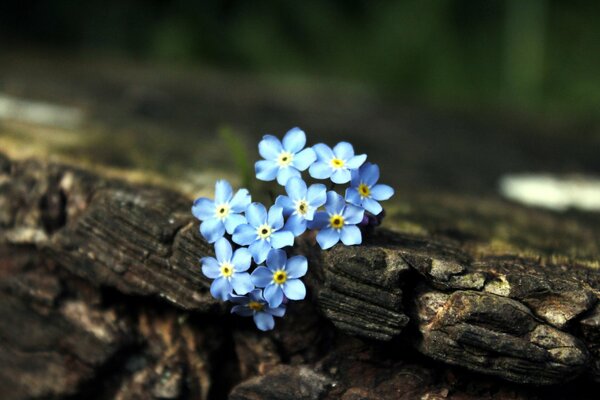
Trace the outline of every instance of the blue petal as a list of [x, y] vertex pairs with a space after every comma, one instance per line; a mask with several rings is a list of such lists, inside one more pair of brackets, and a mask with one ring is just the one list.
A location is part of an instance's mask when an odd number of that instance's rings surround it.
[[258, 237], [256, 232], [256, 228], [255, 228], [248, 224], [244, 224], [238, 226], [233, 233], [232, 240], [236, 243], [240, 245], [245, 246], [249, 245], [255, 241], [256, 241]]
[[343, 214], [345, 224], [353, 225], [361, 222], [364, 216], [364, 209], [350, 204], [345, 207]]
[[256, 178], [263, 181], [271, 181], [276, 178], [279, 171], [279, 165], [275, 161], [267, 160], [260, 160], [255, 163], [255, 170]]
[[326, 189], [325, 185], [321, 184], [313, 184], [308, 188], [306, 197], [308, 202], [311, 207], [317, 208], [325, 204], [326, 200]]
[[287, 166], [289, 167], [284, 167], [279, 169], [277, 176], [277, 183], [283, 186], [288, 182], [288, 180], [294, 177], [300, 177], [300, 172], [295, 168], [291, 166]]
[[333, 172], [333, 169], [329, 163], [323, 161], [319, 161], [310, 165], [309, 172], [310, 176], [316, 179], [326, 179], [330, 177]]
[[247, 189], [239, 189], [233, 197], [230, 202], [231, 211], [235, 213], [240, 213], [245, 211], [247, 207], [251, 202], [251, 196]]
[[322, 229], [329, 225], [329, 215], [325, 212], [320, 211], [322, 212], [317, 212], [314, 217], [313, 220], [308, 222], [308, 228], [311, 229], [321, 230]]
[[276, 160], [278, 156], [282, 151], [282, 147], [281, 143], [277, 137], [270, 135], [265, 135], [261, 141], [260, 141], [258, 146], [259, 150], [259, 154], [266, 160]]
[[321, 143], [314, 145], [312, 148], [315, 152], [319, 161], [329, 162], [333, 157], [334, 159], [334, 154], [330, 147], [322, 143]]
[[239, 214], [230, 214], [224, 221], [225, 227], [228, 234], [233, 234], [236, 228], [241, 225], [247, 224], [247, 220], [246, 219], [243, 215]]
[[212, 257], [204, 257], [200, 260], [202, 265], [202, 271], [205, 276], [211, 279], [217, 279], [220, 275], [220, 270], [219, 265], [216, 259]]
[[275, 230], [281, 229], [284, 225], [283, 210], [279, 205], [273, 205], [269, 210], [267, 220], [268, 224]]
[[382, 210], [382, 206], [376, 201], [371, 198], [364, 198], [362, 202], [362, 207], [367, 211], [374, 215], [376, 215], [380, 214]]
[[283, 148], [287, 151], [294, 154], [298, 152], [303, 149], [306, 144], [306, 136], [304, 132], [299, 128], [296, 127], [289, 130], [285, 135], [283, 139]]
[[200, 227], [200, 231], [202, 235], [209, 243], [213, 243], [224, 235], [225, 231], [224, 225], [220, 219], [215, 218], [209, 219], [201, 223]]
[[266, 262], [267, 267], [272, 271], [275, 271], [279, 269], [283, 269], [285, 267], [287, 260], [287, 256], [284, 250], [277, 249], [273, 249], [269, 251]]
[[221, 239], [217, 240], [214, 246], [215, 250], [216, 258], [220, 264], [224, 263], [228, 263], [231, 261], [232, 253], [232, 247], [228, 240], [224, 238], [219, 238]]
[[[251, 275], [251, 279], [254, 285], [258, 287], [265, 287], [271, 283], [273, 279], [273, 272], [264, 266], [260, 266], [253, 271]], [[255, 300], [257, 299], [252, 299]]]
[[[262, 291], [263, 293], [262, 289], [256, 289], [252, 291], [248, 294], [248, 295], [251, 300], [263, 303], [265, 303], [264, 296], [263, 298]], [[265, 267], [260, 267], [263, 268]]]
[[249, 224], [256, 228], [267, 222], [267, 212], [265, 206], [260, 203], [254, 202], [249, 205], [246, 210], [246, 217]]
[[[234, 303], [242, 305], [245, 305], [249, 303], [250, 299], [250, 297], [254, 291], [253, 291], [246, 295], [242, 296], [233, 294], [230, 295], [229, 300]], [[256, 290], [260, 291], [260, 289], [255, 289], [256, 292]]]
[[287, 220], [285, 224], [284, 229], [293, 233], [294, 236], [298, 236], [306, 231], [307, 223], [305, 219], [301, 216], [297, 214], [292, 214]]
[[356, 169], [360, 167], [365, 161], [367, 157], [367, 155], [363, 154], [362, 155], [358, 155], [353, 157], [346, 162], [346, 167], [349, 169]]
[[215, 217], [215, 203], [211, 200], [207, 198], [199, 198], [194, 201], [192, 208], [192, 213], [197, 219], [202, 220], [210, 219]]
[[353, 187], [351, 187], [346, 190], [345, 196], [345, 200], [349, 203], [357, 206], [361, 206], [362, 204], [362, 200], [360, 195], [357, 190]]
[[327, 194], [327, 200], [325, 206], [326, 211], [330, 214], [341, 214], [344, 209], [345, 201], [343, 197], [337, 193], [333, 191], [329, 191]]
[[281, 230], [283, 231], [274, 232], [271, 236], [271, 244], [273, 248], [279, 249], [288, 246], [293, 246], [294, 240], [294, 234], [289, 231]]
[[282, 286], [283, 292], [288, 299], [293, 300], [303, 300], [306, 295], [306, 290], [305, 286], [301, 280], [297, 279], [292, 279], [285, 282]]
[[240, 273], [234, 273], [231, 280], [231, 285], [236, 293], [240, 295], [244, 295], [248, 293], [255, 288], [253, 284], [249, 274], [246, 272], [242, 272]]
[[331, 178], [332, 182], [336, 183], [337, 184], [343, 184], [349, 182], [351, 178], [351, 174], [349, 170], [347, 169], [338, 169], [332, 174]]
[[347, 142], [340, 142], [333, 148], [333, 152], [337, 158], [346, 161], [350, 159], [354, 156], [354, 152], [353, 148], [351, 144]]
[[292, 166], [301, 171], [306, 170], [310, 165], [316, 161], [317, 157], [315, 152], [312, 148], [308, 148], [301, 151], [295, 155], [292, 161]]
[[387, 185], [381, 184], [376, 184], [371, 190], [371, 195], [375, 200], [382, 201], [387, 200], [391, 197], [392, 197], [394, 193], [394, 189]]
[[361, 179], [360, 170], [354, 169], [352, 169], [351, 172], [351, 186], [355, 188], [356, 188], [360, 185], [361, 181]]
[[286, 307], [283, 305], [280, 306], [275, 308], [268, 308], [264, 311], [270, 314], [278, 317], [282, 317], [284, 316], [286, 311]]
[[286, 271], [289, 279], [296, 279], [301, 277], [305, 275], [308, 269], [308, 265], [306, 257], [302, 256], [295, 256], [290, 258], [287, 262], [286, 267]]
[[328, 249], [335, 245], [340, 239], [340, 235], [338, 231], [334, 229], [328, 228], [320, 231], [317, 235], [316, 239], [322, 249]]
[[246, 306], [242, 305], [236, 305], [232, 307], [231, 312], [244, 317], [252, 316], [255, 312]]
[[268, 253], [271, 248], [271, 244], [264, 240], [258, 240], [251, 244], [250, 243], [249, 249], [252, 254], [254, 261], [258, 264], [264, 262], [268, 254]]
[[362, 237], [360, 229], [356, 226], [352, 225], [353, 226], [346, 226], [342, 228], [340, 236], [341, 240], [344, 245], [356, 245], [362, 243]]
[[359, 171], [360, 173], [360, 180], [364, 183], [369, 187], [371, 187], [376, 184], [379, 179], [380, 173], [378, 164], [373, 164], [367, 162], [361, 166]]
[[279, 195], [276, 200], [275, 204], [281, 207], [282, 207], [284, 216], [287, 216], [294, 212], [294, 204], [292, 200], [287, 196]]
[[215, 185], [215, 203], [219, 205], [222, 204], [227, 203], [231, 200], [233, 193], [231, 185], [225, 180], [218, 180]]
[[264, 331], [268, 331], [273, 329], [275, 324], [273, 316], [267, 313], [263, 312], [258, 312], [254, 314], [253, 318], [256, 325], [259, 330]]
[[230, 284], [228, 280], [224, 277], [220, 277], [215, 279], [211, 285], [210, 290], [212, 296], [216, 298], [221, 300], [226, 301], [231, 293], [232, 289]]
[[296, 201], [305, 198], [307, 193], [307, 186], [305, 182], [300, 178], [292, 178], [285, 184], [286, 191], [290, 199]]
[[270, 284], [264, 288], [263, 294], [265, 299], [269, 304], [269, 307], [273, 308], [277, 307], [282, 304], [283, 298], [283, 293], [280, 286], [275, 284]]
[[247, 248], [238, 248], [234, 253], [231, 262], [234, 266], [234, 270], [237, 272], [243, 272], [248, 270], [251, 264], [252, 256], [250, 252]]

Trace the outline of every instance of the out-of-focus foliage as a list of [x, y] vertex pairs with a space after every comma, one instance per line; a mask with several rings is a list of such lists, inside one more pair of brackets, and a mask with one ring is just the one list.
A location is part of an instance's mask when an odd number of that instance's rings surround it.
[[311, 76], [363, 83], [387, 94], [443, 106], [497, 106], [593, 116], [600, 98], [600, 1], [521, 0], [388, 0], [220, 1], [180, 0], [169, 1], [93, 0], [78, 2], [67, 0], [39, 1], [7, 0], [0, 3], [0, 44], [17, 44], [51, 45], [88, 52], [100, 51], [171, 63], [197, 64], [269, 74], [273, 73], [295, 76]]

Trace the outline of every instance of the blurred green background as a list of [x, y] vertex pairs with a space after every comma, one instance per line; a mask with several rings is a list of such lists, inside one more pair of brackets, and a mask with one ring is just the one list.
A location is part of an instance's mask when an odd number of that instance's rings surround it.
[[0, 43], [5, 48], [25, 45], [49, 47], [70, 52], [116, 55], [146, 61], [187, 66], [199, 66], [260, 74], [276, 74], [297, 79], [316, 77], [363, 86], [389, 97], [448, 109], [498, 109], [581, 118], [598, 118], [600, 91], [600, 1], [519, 0], [419, 0], [397, 1], [342, 0], [266, 1], [132, 0], [110, 1], [100, 0], [8, 1], [0, 1]]

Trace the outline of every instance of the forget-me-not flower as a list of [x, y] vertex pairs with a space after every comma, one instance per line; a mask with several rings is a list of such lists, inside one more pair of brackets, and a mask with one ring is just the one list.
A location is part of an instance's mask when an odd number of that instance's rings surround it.
[[253, 316], [254, 321], [258, 329], [265, 331], [272, 330], [274, 327], [274, 320], [273, 316], [282, 317], [285, 315], [286, 309], [284, 304], [274, 308], [270, 307], [264, 298], [261, 289], [255, 289], [246, 296], [231, 296], [230, 300], [238, 305], [231, 308], [231, 312], [243, 316]]
[[263, 294], [270, 307], [278, 307], [283, 301], [284, 295], [291, 300], [301, 300], [305, 298], [306, 293], [306, 289], [300, 278], [306, 274], [308, 265], [306, 257], [302, 256], [295, 256], [288, 259], [284, 250], [274, 249], [269, 252], [266, 262], [267, 267], [261, 266], [257, 267], [251, 275], [252, 282], [258, 287], [264, 288]]
[[283, 212], [287, 219], [285, 225], [285, 229], [289, 230], [296, 236], [302, 234], [307, 229], [307, 222], [312, 220], [317, 209], [325, 203], [326, 199], [326, 187], [322, 184], [314, 184], [307, 188], [306, 183], [300, 178], [294, 177], [289, 180], [285, 186], [287, 194], [287, 196], [282, 195], [278, 196], [275, 203], [283, 208]]
[[248, 223], [238, 226], [234, 232], [232, 239], [236, 243], [243, 246], [248, 246], [254, 260], [258, 264], [264, 262], [269, 252], [272, 248], [279, 249], [286, 246], [293, 246], [294, 238], [293, 232], [283, 229], [284, 225], [283, 209], [277, 205], [272, 205], [267, 214], [265, 206], [259, 203], [251, 203], [247, 208], [245, 213]]
[[217, 180], [215, 187], [215, 201], [205, 198], [199, 198], [195, 200], [192, 209], [193, 215], [202, 222], [200, 226], [200, 231], [202, 235], [209, 243], [213, 243], [223, 236], [225, 232], [232, 234], [237, 226], [247, 222], [245, 217], [239, 213], [243, 213], [251, 201], [250, 193], [245, 189], [240, 189], [233, 195], [232, 187], [226, 180]]
[[378, 215], [383, 209], [379, 202], [386, 200], [393, 196], [394, 190], [390, 186], [383, 184], [377, 184], [380, 172], [378, 165], [367, 162], [361, 166], [359, 170], [352, 172], [351, 187], [346, 190], [346, 200], [350, 203], [363, 208], [374, 215]]
[[316, 239], [322, 249], [329, 249], [341, 240], [344, 245], [354, 245], [362, 243], [362, 235], [360, 229], [355, 225], [362, 221], [365, 209], [346, 203], [343, 197], [332, 191], [327, 192], [327, 201], [325, 205], [326, 212], [317, 212], [313, 220], [309, 224], [310, 229], [319, 229]]
[[334, 183], [341, 184], [351, 181], [351, 170], [357, 169], [363, 164], [367, 157], [365, 154], [359, 155], [354, 155], [354, 150], [351, 144], [346, 142], [340, 142], [332, 149], [328, 146], [322, 143], [314, 145], [313, 148], [317, 155], [317, 162], [310, 165], [309, 172], [312, 177], [318, 179], [325, 179], [330, 178]]
[[283, 142], [271, 135], [265, 135], [259, 143], [259, 153], [264, 159], [255, 163], [256, 178], [265, 181], [273, 181], [275, 178], [280, 185], [285, 185], [291, 177], [300, 177], [300, 171], [306, 170], [316, 159], [315, 151], [311, 148], [304, 149], [306, 142], [306, 135], [300, 128], [293, 128], [284, 135]]
[[233, 289], [238, 295], [243, 295], [254, 289], [248, 270], [251, 264], [251, 254], [249, 250], [245, 248], [240, 248], [232, 252], [232, 247], [228, 240], [224, 238], [219, 238], [215, 244], [215, 252], [216, 258], [210, 257], [203, 257], [201, 260], [203, 274], [209, 278], [214, 279], [210, 288], [210, 292], [216, 299], [227, 300]]

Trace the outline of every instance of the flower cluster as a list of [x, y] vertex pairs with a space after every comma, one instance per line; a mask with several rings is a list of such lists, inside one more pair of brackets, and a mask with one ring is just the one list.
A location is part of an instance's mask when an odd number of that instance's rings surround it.
[[[226, 180], [216, 181], [214, 200], [199, 197], [192, 206], [192, 214], [201, 221], [200, 233], [210, 243], [214, 243], [215, 257], [205, 257], [200, 260], [203, 274], [213, 280], [210, 290], [213, 297], [236, 304], [230, 311], [243, 316], [252, 316], [257, 327], [264, 331], [274, 329], [274, 316], [283, 318], [288, 302], [305, 299], [307, 289], [301, 279], [308, 271], [307, 257], [299, 255], [288, 258], [286, 250], [292, 247], [296, 238], [308, 230], [317, 231], [316, 240], [322, 249], [329, 249], [341, 241], [345, 245], [360, 245], [366, 230], [379, 224], [383, 215], [383, 209], [379, 202], [388, 199], [395, 193], [390, 186], [379, 183], [379, 167], [366, 161], [366, 154], [355, 155], [352, 145], [342, 141], [332, 148], [322, 143], [306, 148], [306, 135], [300, 128], [292, 128], [281, 140], [271, 135], [265, 135], [258, 145], [259, 152], [263, 159], [255, 163], [256, 178], [265, 181], [275, 181], [285, 187], [285, 194], [277, 197], [274, 204], [269, 207], [251, 200], [249, 191], [243, 188], [235, 192]], [[311, 178], [331, 180], [332, 185], [329, 190], [323, 183], [306, 184], [301, 173], [307, 170]], [[349, 184], [342, 196], [334, 190], [335, 184]]]

